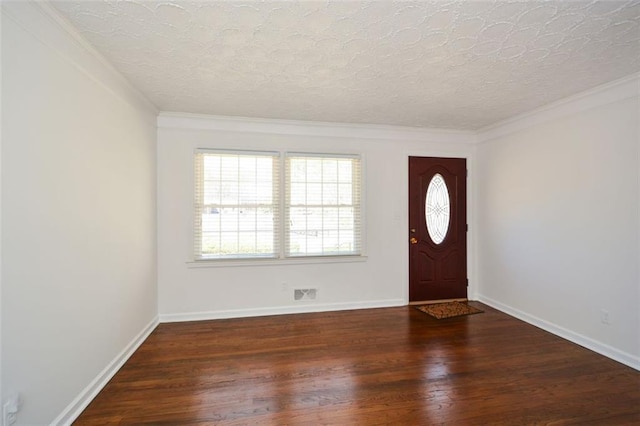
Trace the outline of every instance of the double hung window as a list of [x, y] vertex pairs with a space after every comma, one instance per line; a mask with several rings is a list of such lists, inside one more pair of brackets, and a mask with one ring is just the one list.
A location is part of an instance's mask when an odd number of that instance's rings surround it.
[[195, 157], [195, 225], [194, 246], [196, 259], [230, 258], [277, 257], [279, 253], [278, 221], [279, 217], [279, 168], [280, 162], [278, 153], [256, 152], [197, 151]]
[[286, 256], [360, 255], [360, 219], [361, 214], [360, 193], [360, 159], [355, 156], [338, 156], [302, 154], [286, 154], [286, 197], [285, 202], [286, 228]]
[[195, 260], [220, 259], [272, 258], [291, 258], [295, 257], [360, 255], [362, 250], [361, 219], [361, 161], [358, 155], [343, 155], [291, 153], [207, 150], [197, 150], [195, 156], [194, 255]]

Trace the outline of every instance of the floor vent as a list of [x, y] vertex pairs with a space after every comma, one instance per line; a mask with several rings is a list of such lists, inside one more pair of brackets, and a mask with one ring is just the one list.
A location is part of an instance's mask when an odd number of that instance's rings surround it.
[[317, 290], [316, 288], [313, 288], [309, 289], [295, 289], [294, 292], [294, 300], [298, 301], [303, 300], [315, 300], [317, 296]]

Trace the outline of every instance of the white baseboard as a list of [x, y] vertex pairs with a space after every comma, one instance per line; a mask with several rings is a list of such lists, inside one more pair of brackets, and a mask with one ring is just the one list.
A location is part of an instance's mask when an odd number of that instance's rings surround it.
[[50, 425], [70, 425], [82, 412], [131, 356], [147, 338], [159, 323], [158, 317], [156, 317], [136, 336], [132, 340], [91, 382], [63, 411]]
[[405, 300], [401, 299], [389, 299], [387, 300], [379, 300], [360, 302], [353, 302], [322, 304], [308, 303], [302, 303], [298, 305], [292, 305], [280, 307], [255, 308], [251, 309], [241, 309], [171, 314], [160, 314], [160, 323], [193, 321], [263, 316], [318, 312], [338, 311], [347, 310], [403, 306], [407, 304]]
[[551, 333], [602, 355], [640, 371], [640, 357], [634, 355], [620, 350], [577, 333], [529, 314], [490, 298], [479, 294], [477, 300], [496, 309]]

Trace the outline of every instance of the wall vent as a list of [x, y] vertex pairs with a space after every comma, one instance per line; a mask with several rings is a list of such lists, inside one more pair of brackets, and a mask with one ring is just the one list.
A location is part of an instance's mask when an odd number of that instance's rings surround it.
[[294, 300], [298, 301], [305, 300], [315, 300], [317, 296], [317, 289], [315, 288], [311, 288], [309, 289], [294, 289]]

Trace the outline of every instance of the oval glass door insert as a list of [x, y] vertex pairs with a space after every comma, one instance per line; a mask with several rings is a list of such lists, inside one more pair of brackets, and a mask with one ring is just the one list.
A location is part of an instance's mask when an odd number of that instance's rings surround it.
[[427, 230], [432, 241], [436, 244], [441, 244], [446, 237], [450, 222], [450, 200], [448, 188], [443, 178], [440, 174], [435, 174], [428, 185], [425, 202], [425, 214]]

